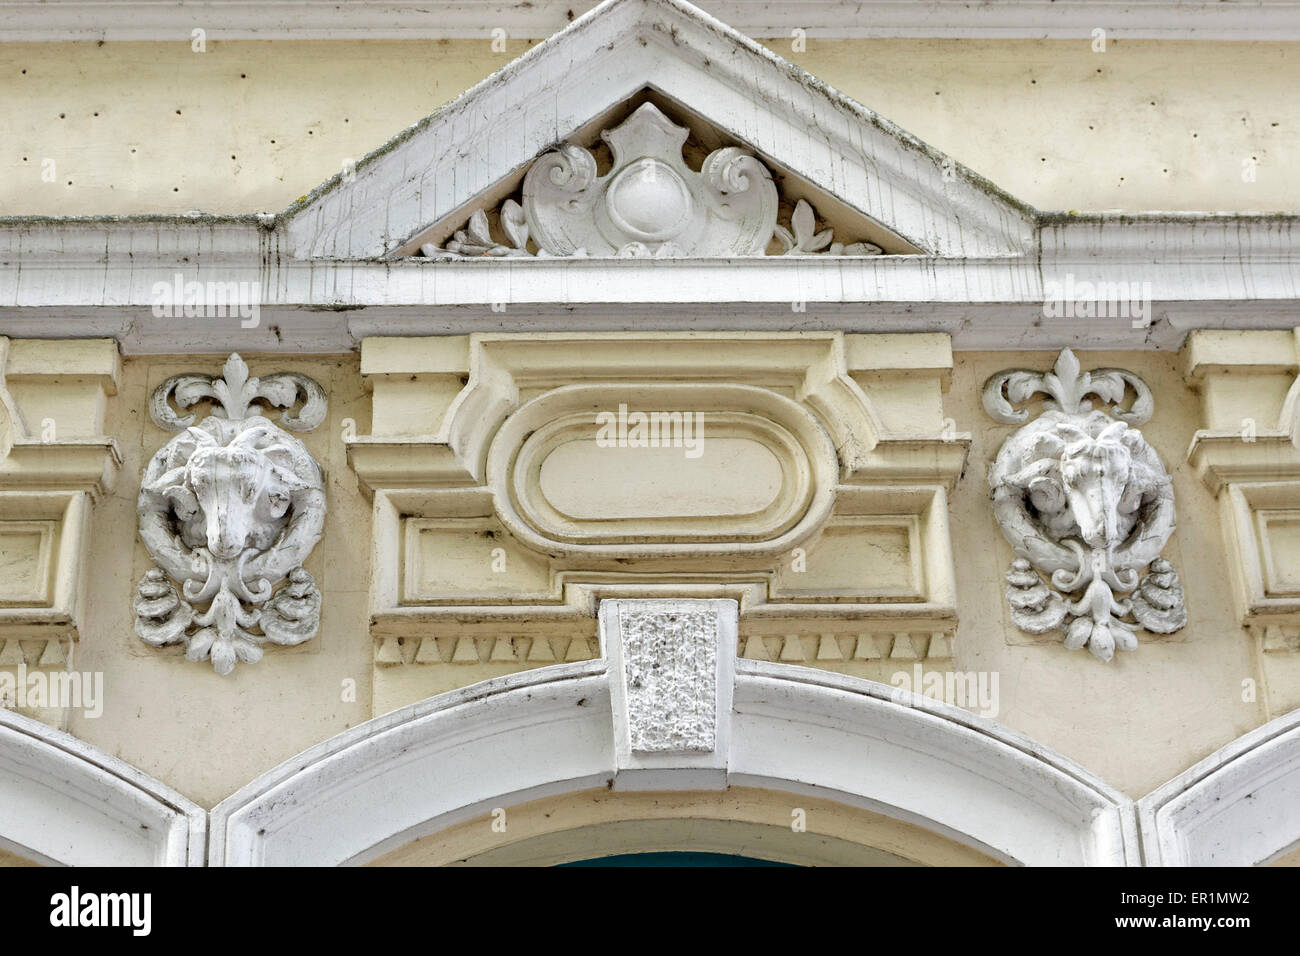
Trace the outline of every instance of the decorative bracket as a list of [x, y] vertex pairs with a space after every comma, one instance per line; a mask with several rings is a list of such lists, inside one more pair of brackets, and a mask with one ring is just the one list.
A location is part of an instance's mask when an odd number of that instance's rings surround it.
[[[1116, 649], [1135, 650], [1138, 625], [1154, 633], [1172, 633], [1186, 624], [1185, 598], [1175, 569], [1159, 554], [1176, 527], [1172, 481], [1158, 455], [1134, 426], [1148, 420], [1154, 409], [1151, 391], [1137, 375], [1116, 368], [1081, 372], [1077, 358], [1066, 348], [1050, 373], [1014, 369], [992, 376], [984, 386], [983, 404], [993, 419], [1006, 424], [1023, 424], [1029, 415], [1012, 407], [1040, 393], [1050, 396], [1040, 416], [1014, 433], [1002, 446], [989, 474], [996, 520], [1016, 555], [1006, 578], [1012, 621], [1023, 630], [1039, 634], [1062, 629], [1067, 649], [1086, 647], [1100, 660], [1109, 661]], [[1119, 405], [1130, 388], [1137, 397], [1126, 410]], [[1105, 410], [1093, 409], [1090, 395], [1110, 404]]]

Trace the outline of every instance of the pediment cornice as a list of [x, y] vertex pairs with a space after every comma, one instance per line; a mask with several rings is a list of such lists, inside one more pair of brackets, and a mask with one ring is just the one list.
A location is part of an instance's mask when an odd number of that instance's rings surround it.
[[[610, 0], [278, 214], [0, 218], [0, 333], [24, 337], [113, 337], [126, 352], [352, 350], [365, 335], [458, 334], [502, 329], [534, 331], [709, 328], [945, 332], [957, 348], [1178, 348], [1191, 328], [1292, 329], [1300, 300], [1297, 215], [1040, 213], [710, 16], [677, 0]], [[761, 184], [765, 170], [777, 192], [777, 216], [765, 254], [743, 238], [666, 251], [667, 240], [643, 243], [656, 260], [617, 258], [623, 246], [610, 240], [593, 255], [547, 254], [530, 237], [520, 255], [429, 258], [420, 247], [446, 248], [460, 230], [471, 241], [476, 210], [489, 210], [490, 242], [507, 241], [499, 220], [511, 201], [523, 208], [526, 175], [557, 149], [596, 147], [647, 102], [694, 137], [679, 170], [684, 181], [699, 175], [707, 155], [741, 156]], [[159, 312], [159, 289], [173, 290], [180, 286], [237, 283], [259, 315]], [[1138, 316], [1106, 311], [1130, 302], [1069, 302], [1116, 288], [1136, 300]], [[1070, 314], [1054, 315], [1046, 304], [1062, 296]], [[782, 233], [813, 240], [782, 250]], [[772, 211], [765, 206], [756, 236], [766, 235]]]
[[726, 135], [859, 214], [883, 226], [923, 253], [951, 256], [1016, 255], [1030, 251], [1034, 238], [1034, 211], [898, 127], [698, 9], [678, 0], [610, 0], [598, 7], [307, 196], [283, 214], [289, 253], [300, 258], [384, 258], [402, 249], [431, 224], [469, 206], [500, 183], [519, 177], [528, 165], [612, 109], [650, 90], [700, 115]]

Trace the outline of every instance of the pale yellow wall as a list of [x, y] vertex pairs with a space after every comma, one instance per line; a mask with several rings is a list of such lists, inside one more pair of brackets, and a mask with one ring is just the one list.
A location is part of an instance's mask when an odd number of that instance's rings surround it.
[[[209, 42], [206, 53], [192, 53], [189, 44], [0, 44], [0, 214], [233, 213], [277, 211], [523, 52], [528, 44], [512, 42], [507, 53], [493, 53], [487, 40], [413, 42]], [[1040, 209], [1296, 211], [1300, 160], [1300, 44], [1111, 41], [1105, 53], [1092, 53], [1091, 41], [812, 40], [804, 52], [793, 52], [789, 41], [772, 41], [772, 49]], [[1258, 161], [1256, 182], [1242, 181], [1242, 162]], [[45, 159], [54, 160], [54, 182], [41, 180]]]
[[1285, 853], [1276, 859], [1269, 865], [1283, 867], [1300, 867], [1300, 847], [1296, 847]]
[[[1223, 531], [1213, 496], [1184, 460], [1188, 444], [1200, 421], [1200, 402], [1184, 383], [1181, 356], [1170, 352], [1078, 352], [1083, 368], [1121, 367], [1141, 376], [1155, 395], [1155, 413], [1141, 429], [1173, 477], [1178, 528], [1163, 552], [1179, 572], [1189, 613], [1187, 627], [1167, 637], [1139, 633], [1139, 648], [1133, 652], [1117, 652], [1108, 666], [1083, 651], [1066, 651], [1057, 632], [1037, 638], [1019, 631], [1010, 621], [1003, 589], [1012, 554], [997, 528], [989, 497], [987, 470], [1002, 443], [1017, 427], [993, 423], [979, 403], [980, 388], [990, 375], [1008, 368], [1048, 369], [1054, 355], [1045, 352], [957, 353], [947, 407], [959, 430], [973, 433], [967, 471], [950, 500], [960, 619], [953, 651], [957, 669], [999, 672], [1001, 707], [997, 720], [1070, 757], [1134, 797], [1141, 796], [1241, 734], [1279, 714], [1266, 714], [1256, 643], [1239, 623], [1225, 566]], [[1243, 680], [1255, 681], [1256, 702], [1242, 701]]]
[[[347, 464], [343, 444], [343, 420], [351, 417], [362, 434], [369, 430], [369, 401], [363, 394], [356, 357], [301, 358], [245, 356], [253, 376], [288, 369], [316, 378], [329, 396], [329, 419], [313, 431], [296, 433], [325, 471], [328, 513], [323, 538], [305, 564], [325, 595], [320, 634], [294, 648], [270, 647], [256, 665], [240, 665], [228, 676], [217, 675], [210, 664], [185, 661], [181, 645], [159, 650], [144, 644], [133, 632], [135, 586], [151, 563], [137, 532], [136, 502], [143, 466], [172, 435], [154, 426], [148, 415], [148, 394], [169, 375], [192, 371], [219, 372], [225, 355], [125, 360], [119, 393], [110, 404], [105, 430], [119, 441], [124, 460], [119, 486], [95, 506], [91, 535], [88, 612], [72, 664], [75, 670], [104, 672], [104, 713], [96, 719], [74, 710], [69, 728], [72, 734], [158, 777], [204, 806], [211, 806], [260, 773], [304, 749], [372, 716], [370, 696], [371, 646], [366, 634], [370, 511]], [[356, 702], [343, 700], [344, 680], [355, 680]]]
[[40, 865], [17, 854], [0, 847], [0, 868], [13, 867], [33, 867]]
[[[203, 55], [182, 44], [0, 44], [0, 215], [278, 210], [525, 50], [525, 44], [495, 55], [486, 41], [334, 43], [211, 43]], [[1300, 45], [1115, 41], [1100, 55], [1085, 41], [810, 41], [802, 54], [777, 41], [772, 48], [1029, 203], [1044, 209], [1296, 211], [1300, 206]], [[124, 455], [120, 482], [93, 510], [86, 618], [71, 667], [105, 673], [105, 713], [93, 719], [73, 710], [69, 731], [210, 806], [281, 761], [385, 709], [376, 698], [402, 699], [414, 672], [395, 668], [372, 699], [374, 645], [368, 630], [370, 508], [344, 455], [343, 420], [354, 418], [358, 435], [373, 432], [356, 356], [248, 358], [254, 374], [289, 369], [316, 377], [330, 396], [330, 419], [301, 438], [326, 470], [329, 511], [324, 539], [307, 563], [325, 598], [321, 635], [296, 649], [269, 648], [264, 660], [223, 677], [172, 650], [149, 649], [133, 634], [131, 599], [149, 560], [136, 532], [135, 503], [141, 469], [168, 437], [147, 418], [147, 396], [168, 374], [219, 369], [225, 355], [127, 359], [116, 395], [106, 398], [104, 433], [116, 438]], [[1051, 353], [959, 353], [941, 413], [973, 436], [968, 469], [949, 499], [959, 615], [952, 667], [1000, 675], [1000, 722], [1072, 758], [1133, 796], [1141, 795], [1272, 716], [1263, 687], [1244, 701], [1242, 681], [1264, 682], [1256, 641], [1241, 627], [1226, 576], [1220, 510], [1183, 458], [1202, 409], [1176, 353], [1079, 353], [1085, 367], [1119, 366], [1144, 377], [1157, 397], [1155, 417], [1142, 428], [1174, 476], [1180, 526], [1165, 552], [1181, 574], [1191, 618], [1185, 629], [1167, 637], [1141, 636], [1141, 647], [1104, 666], [1083, 651], [1066, 651], [1054, 635], [1038, 643], [1011, 625], [1003, 592], [1010, 555], [990, 509], [985, 470], [1012, 427], [992, 424], [979, 404], [979, 388], [991, 373], [1010, 367], [1047, 368]], [[486, 663], [442, 670], [416, 697], [501, 673], [504, 667]], [[601, 809], [598, 795], [577, 803], [573, 825], [644, 818], [651, 810]], [[1300, 667], [1290, 657], [1270, 670], [1272, 700], [1300, 701]], [[718, 804], [712, 816], [731, 819], [773, 810], [761, 800], [749, 807]], [[1242, 163], [1258, 160], [1257, 182], [1242, 181]], [[1290, 374], [1269, 379], [1270, 395], [1288, 387]], [[55, 182], [40, 178], [45, 159], [55, 161]], [[466, 838], [464, 853], [491, 848]], [[355, 681], [355, 700], [345, 700], [345, 681]]]
[[[169, 436], [148, 421], [147, 394], [169, 374], [220, 366], [221, 356], [125, 359], [118, 394], [109, 401], [106, 429], [121, 444], [124, 460], [119, 487], [96, 506], [92, 525], [89, 612], [73, 663], [74, 669], [105, 672], [105, 711], [97, 720], [73, 710], [70, 732], [164, 780], [201, 804], [210, 805], [284, 759], [387, 708], [372, 705], [373, 645], [367, 629], [370, 511], [344, 455], [343, 419], [354, 418], [359, 435], [371, 430], [356, 357], [249, 359], [254, 374], [289, 368], [318, 378], [330, 396], [330, 417], [324, 425], [300, 436], [327, 471], [329, 511], [324, 540], [306, 564], [325, 596], [321, 635], [296, 649], [269, 647], [264, 661], [218, 677], [207, 664], [186, 663], [177, 648], [160, 651], [146, 646], [133, 634], [131, 600], [148, 560], [136, 533], [135, 503], [141, 468]], [[958, 353], [944, 412], [973, 437], [966, 473], [951, 496], [951, 523], [960, 623], [953, 646], [953, 668], [998, 672], [1001, 710], [995, 719], [1074, 759], [1133, 796], [1140, 796], [1234, 738], [1269, 719], [1262, 688], [1255, 703], [1242, 700], [1242, 680], [1260, 681], [1256, 644], [1240, 625], [1225, 578], [1222, 527], [1210, 493], [1182, 459], [1192, 433], [1199, 425], [1200, 404], [1185, 383], [1178, 353], [1079, 353], [1085, 367], [1121, 366], [1145, 378], [1156, 396], [1156, 414], [1142, 429], [1174, 475], [1179, 527], [1165, 552], [1182, 576], [1191, 618], [1186, 628], [1165, 638], [1142, 635], [1140, 648], [1103, 665], [1084, 651], [1065, 651], [1054, 634], [1039, 644], [1009, 622], [1002, 578], [1012, 557], [994, 522], [984, 475], [1001, 442], [1014, 429], [991, 422], [978, 402], [985, 378], [1006, 367], [1046, 367], [1048, 353]], [[500, 670], [485, 666], [442, 665], [437, 690], [471, 683]], [[1300, 686], [1272, 688], [1276, 699], [1296, 699]], [[356, 680], [356, 702], [342, 700], [343, 681]]]
[[[548, 865], [623, 853], [675, 851], [721, 852], [805, 865], [902, 866], [911, 865], [989, 866], [997, 863], [985, 854], [913, 825], [828, 800], [751, 788], [735, 787], [723, 792], [626, 792], [598, 789], [532, 801], [501, 812], [486, 814], [409, 843], [372, 862], [384, 866], [477, 865]], [[797, 819], [805, 829], [796, 831], [791, 824]]]

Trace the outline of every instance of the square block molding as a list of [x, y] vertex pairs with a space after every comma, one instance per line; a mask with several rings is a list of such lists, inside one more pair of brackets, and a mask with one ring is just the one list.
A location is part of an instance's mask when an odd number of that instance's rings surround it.
[[1242, 623], [1256, 636], [1265, 652], [1300, 650], [1300, 547], [1292, 529], [1300, 519], [1300, 381], [1295, 377], [1300, 364], [1296, 332], [1255, 331], [1251, 332], [1200, 331], [1192, 333], [1184, 352], [1187, 380], [1201, 394], [1203, 428], [1194, 433], [1187, 460], [1218, 500], [1236, 606]]
[[[861, 635], [912, 633], [946, 653], [957, 619], [946, 496], [963, 469], [970, 437], [956, 432], [941, 410], [952, 362], [947, 336], [825, 333], [647, 333], [541, 333], [363, 340], [362, 375], [373, 396], [372, 434], [348, 440], [349, 461], [373, 503], [371, 622], [378, 665], [447, 662], [451, 637], [494, 638], [493, 661], [504, 638], [595, 637], [596, 604], [603, 598], [653, 598], [665, 593], [738, 602], [742, 632], [775, 637], [777, 646], [861, 641]], [[685, 447], [641, 448], [609, 431], [601, 444], [597, 415], [632, 417], [641, 413], [662, 412], [664, 429], [678, 428], [673, 413], [702, 424], [703, 451], [693, 457]], [[835, 562], [847, 533], [876, 533], [887, 546], [875, 549], [883, 573], [847, 582]], [[926, 384], [899, 402], [887, 385], [898, 374]], [[504, 573], [435, 564], [439, 561], [498, 560]], [[816, 581], [819, 566], [836, 570], [835, 580]], [[525, 639], [511, 652], [524, 662], [531, 644]], [[683, 488], [703, 488], [703, 495], [687, 499]], [[457, 660], [481, 659], [466, 649]]]
[[27, 582], [12, 589], [0, 588], [0, 666], [61, 667], [67, 663], [68, 642], [77, 638], [84, 609], [85, 568], [91, 507], [114, 484], [122, 461], [115, 441], [103, 435], [106, 400], [116, 393], [120, 367], [116, 343], [110, 340], [12, 340], [0, 337], [0, 564], [12, 582]]

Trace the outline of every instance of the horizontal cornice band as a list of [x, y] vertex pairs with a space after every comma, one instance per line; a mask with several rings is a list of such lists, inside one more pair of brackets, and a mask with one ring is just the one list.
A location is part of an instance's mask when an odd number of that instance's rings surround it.
[[[203, 28], [211, 40], [317, 40], [490, 38], [497, 29], [514, 39], [547, 38], [596, 5], [592, 0], [541, 3], [510, 0], [291, 0], [272, 3], [228, 0], [6, 0], [0, 3], [0, 42], [117, 41], [189, 42], [192, 29]], [[790, 37], [795, 29], [823, 38], [919, 38], [1092, 39], [1094, 30], [1103, 29], [1110, 38], [1224, 41], [1300, 41], [1300, 4], [1286, 0], [1224, 3], [1213, 0], [1001, 0], [978, 3], [945, 0], [802, 0], [798, 3], [776, 3], [759, 0], [705, 0], [707, 12], [754, 38]]]

